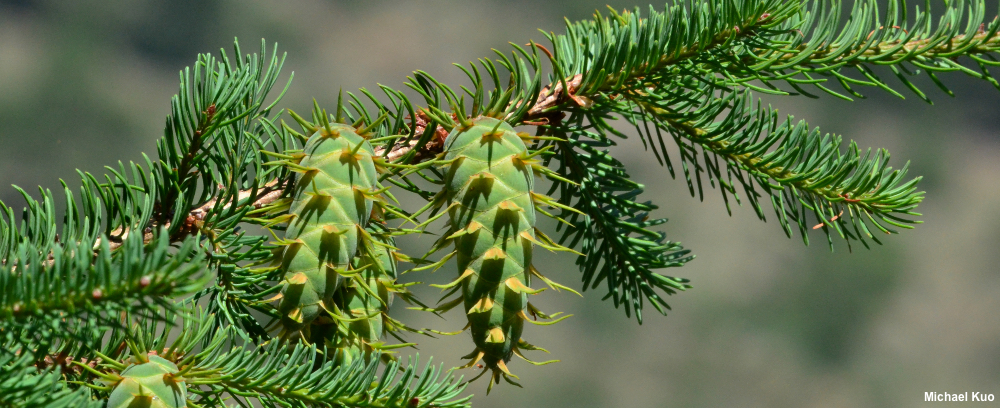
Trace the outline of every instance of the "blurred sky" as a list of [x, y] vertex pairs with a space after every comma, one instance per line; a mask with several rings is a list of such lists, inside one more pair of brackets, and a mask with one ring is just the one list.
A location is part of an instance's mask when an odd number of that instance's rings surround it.
[[[667, 318], [648, 313], [642, 327], [601, 299], [603, 287], [584, 297], [546, 292], [532, 300], [548, 311], [562, 311], [576, 316], [553, 327], [527, 327], [525, 338], [550, 350], [561, 363], [540, 367], [511, 363], [526, 389], [501, 385], [486, 397], [484, 380], [471, 386], [476, 407], [591, 407], [666, 406], [817, 407], [912, 406], [922, 402], [924, 391], [1000, 393], [1000, 250], [1000, 188], [999, 92], [990, 85], [955, 74], [942, 76], [959, 97], [951, 99], [925, 81], [918, 81], [936, 102], [933, 107], [908, 94], [906, 101], [869, 89], [869, 99], [851, 103], [833, 98], [776, 97], [764, 98], [782, 111], [865, 146], [890, 148], [896, 168], [911, 159], [910, 175], [922, 175], [927, 198], [920, 207], [925, 224], [913, 231], [882, 239], [885, 246], [849, 253], [841, 242], [832, 254], [818, 233], [806, 248], [799, 237], [787, 239], [776, 222], [760, 223], [749, 208], [738, 208], [730, 218], [717, 191], [706, 192], [705, 203], [689, 196], [683, 180], [672, 180], [636, 140], [626, 140], [616, 152], [670, 220], [662, 229], [699, 255], [690, 265], [664, 273], [692, 278], [694, 289], [669, 299], [674, 311]], [[196, 54], [230, 47], [235, 36], [252, 52], [262, 37], [289, 53], [284, 72], [296, 74], [283, 106], [307, 111], [313, 97], [330, 107], [339, 89], [375, 88], [378, 82], [399, 88], [414, 69], [426, 70], [447, 84], [461, 83], [462, 73], [450, 65], [492, 55], [490, 49], [543, 38], [536, 28], [561, 32], [564, 18], [585, 19], [608, 1], [314, 1], [284, 2], [205, 0], [94, 0], [60, 1], [0, 0], [0, 186], [58, 188], [60, 178], [76, 186], [75, 168], [101, 174], [103, 166], [153, 155], [177, 82], [177, 72], [195, 59]], [[436, 340], [419, 339], [421, 355], [453, 367], [473, 347], [465, 334]], [[538, 268], [564, 284], [580, 286], [571, 257], [539, 253]], [[401, 309], [398, 314], [415, 325], [455, 331], [465, 324], [460, 313], [449, 313], [446, 321]], [[0, 200], [18, 208], [23, 203], [13, 188], [2, 187]], [[420, 279], [438, 283], [452, 280], [453, 268]], [[426, 243], [409, 239], [403, 250], [422, 254]], [[646, 4], [614, 0], [617, 10]], [[423, 289], [418, 294], [436, 300], [436, 290]]]

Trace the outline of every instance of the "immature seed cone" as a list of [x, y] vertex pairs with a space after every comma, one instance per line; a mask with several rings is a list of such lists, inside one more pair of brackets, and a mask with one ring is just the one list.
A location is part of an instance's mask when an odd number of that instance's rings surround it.
[[290, 211], [292, 217], [285, 234], [285, 248], [282, 261], [284, 272], [282, 296], [278, 309], [283, 315], [282, 322], [285, 336], [300, 331], [318, 316], [322, 308], [333, 312], [332, 298], [341, 281], [338, 272], [346, 270], [357, 251], [359, 230], [365, 226], [371, 213], [374, 199], [370, 194], [377, 189], [377, 174], [372, 158], [372, 146], [349, 125], [331, 124], [331, 131], [321, 128], [306, 143], [303, 157], [296, 168], [300, 173], [295, 185], [294, 198]]
[[107, 408], [186, 408], [186, 385], [183, 380], [178, 381], [173, 375], [179, 371], [175, 364], [158, 356], [150, 355], [147, 363], [130, 365], [119, 374], [123, 378], [115, 387], [110, 395], [107, 404]]
[[469, 356], [475, 362], [480, 358], [493, 372], [493, 381], [498, 381], [501, 373], [509, 375], [506, 365], [516, 348], [522, 332], [529, 289], [526, 284], [526, 273], [531, 264], [535, 220], [534, 202], [531, 194], [533, 186], [533, 170], [526, 162], [527, 147], [510, 125], [494, 118], [482, 117], [472, 120], [472, 126], [457, 125], [446, 140], [446, 160], [452, 160], [446, 180], [451, 226], [450, 232], [454, 239], [464, 307], [468, 317], [470, 329], [476, 348]]
[[[395, 296], [390, 287], [394, 285], [397, 277], [397, 261], [393, 253], [394, 241], [387, 228], [382, 222], [373, 220], [366, 229], [373, 242], [366, 242], [364, 247], [360, 248], [356, 263], [357, 267], [365, 267], [357, 279], [352, 278], [345, 282], [335, 296], [335, 303], [347, 320], [338, 322], [336, 332], [327, 337], [330, 347], [338, 351], [338, 362], [345, 365], [350, 364], [356, 359], [370, 356], [386, 332], [387, 314]], [[371, 292], [362, 287], [362, 282]]]

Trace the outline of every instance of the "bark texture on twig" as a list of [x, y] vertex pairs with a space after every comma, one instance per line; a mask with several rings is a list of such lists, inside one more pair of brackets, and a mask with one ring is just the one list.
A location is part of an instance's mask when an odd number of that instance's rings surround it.
[[[581, 106], [586, 106], [590, 102], [585, 98], [574, 95], [578, 90], [582, 80], [582, 73], [569, 78], [565, 82], [565, 87], [562, 81], [551, 84], [543, 88], [533, 106], [520, 121], [525, 124], [539, 126], [554, 122], [560, 116], [561, 111], [552, 109], [568, 99]], [[448, 134], [445, 129], [435, 124], [434, 136], [419, 150], [410, 164], [419, 163], [433, 158], [444, 151], [444, 142]], [[404, 156], [417, 146], [419, 140], [411, 140], [404, 143], [394, 145], [386, 157], [388, 161], [396, 161]], [[414, 135], [422, 135], [430, 124], [430, 118], [422, 110], [416, 114], [414, 122]], [[380, 146], [375, 148], [375, 157], [381, 157], [385, 153], [384, 147]]]
[[[190, 211], [183, 221], [184, 224], [172, 240], [178, 241], [199, 231], [209, 213], [217, 205], [217, 200], [211, 200]], [[278, 200], [284, 192], [284, 186], [279, 184], [278, 180], [273, 180], [258, 190], [251, 205], [256, 209], [266, 206]], [[109, 235], [109, 246], [113, 249], [119, 247], [131, 231], [119, 227]], [[147, 243], [153, 240], [153, 231], [160, 226], [151, 224], [143, 232], [143, 241]], [[245, 190], [238, 193], [237, 202], [250, 198], [252, 190]], [[168, 229], [172, 225], [168, 222], [162, 225]], [[96, 249], [100, 244], [100, 239], [95, 244]]]
[[[445, 129], [435, 124], [434, 136], [418, 151], [413, 160], [413, 163], [417, 163], [434, 158], [443, 151], [444, 143], [448, 133]], [[415, 148], [420, 141], [415, 139], [399, 144], [394, 144], [391, 151], [385, 156], [388, 161], [393, 162], [401, 158]], [[430, 123], [429, 117], [421, 110], [416, 114], [416, 118], [413, 121], [414, 135], [422, 135]], [[385, 146], [379, 146], [375, 148], [374, 157], [383, 157], [385, 150]]]

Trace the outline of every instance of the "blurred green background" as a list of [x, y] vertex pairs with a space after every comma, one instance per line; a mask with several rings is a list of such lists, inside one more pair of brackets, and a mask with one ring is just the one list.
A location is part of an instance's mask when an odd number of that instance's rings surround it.
[[[547, 292], [533, 300], [547, 311], [563, 311], [576, 316], [553, 327], [528, 327], [525, 338], [548, 349], [562, 363], [541, 367], [512, 363], [526, 389], [502, 385], [486, 397], [484, 380], [471, 386], [477, 407], [637, 407], [666, 406], [817, 407], [912, 406], [922, 402], [924, 391], [1000, 393], [1000, 249], [1000, 180], [999, 92], [990, 85], [958, 75], [943, 76], [959, 97], [952, 100], [929, 85], [924, 87], [937, 104], [932, 107], [909, 95], [906, 101], [869, 89], [867, 100], [850, 103], [830, 97], [814, 100], [801, 97], [765, 98], [783, 112], [867, 146], [890, 148], [897, 167], [912, 159], [911, 176], [924, 175], [923, 227], [884, 239], [885, 246], [849, 253], [841, 242], [832, 254], [819, 233], [806, 248], [798, 237], [787, 239], [776, 222], [760, 223], [749, 208], [739, 208], [729, 218], [717, 191], [708, 192], [704, 203], [690, 197], [683, 181], [670, 179], [636, 140], [626, 140], [616, 152], [671, 221], [663, 227], [671, 239], [681, 241], [699, 257], [683, 268], [664, 272], [693, 279], [694, 289], [669, 299], [674, 310], [668, 318], [649, 313], [642, 327], [601, 299], [603, 287], [582, 297]], [[58, 188], [60, 177], [76, 185], [75, 168], [100, 174], [104, 166], [152, 155], [177, 85], [177, 71], [190, 64], [197, 53], [229, 48], [235, 36], [252, 52], [262, 37], [289, 53], [284, 73], [296, 72], [283, 106], [306, 111], [313, 97], [330, 107], [339, 89], [373, 88], [380, 82], [400, 89], [407, 74], [419, 68], [450, 84], [462, 83], [462, 74], [450, 64], [490, 56], [490, 47], [508, 51], [507, 41], [542, 40], [537, 28], [561, 32], [564, 18], [582, 20], [609, 1], [431, 1], [407, 2], [166, 0], [58, 1], [0, 0], [0, 186], [0, 200], [18, 208], [23, 202], [10, 186]], [[465, 334], [436, 340], [419, 339], [421, 355], [453, 367], [472, 347]], [[580, 286], [572, 257], [539, 253], [538, 267], [563, 284]], [[446, 321], [402, 309], [398, 314], [415, 325], [455, 331], [465, 323], [460, 314], [452, 311]], [[426, 248], [426, 239], [405, 241], [404, 251], [420, 255]], [[450, 280], [453, 269], [420, 278], [438, 283]], [[647, 5], [613, 0], [616, 9]], [[424, 299], [436, 299], [436, 290], [421, 289]]]

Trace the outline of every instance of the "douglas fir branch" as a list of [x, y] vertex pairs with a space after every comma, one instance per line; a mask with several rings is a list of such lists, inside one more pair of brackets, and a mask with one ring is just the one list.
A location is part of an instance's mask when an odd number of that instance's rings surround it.
[[[97, 175], [81, 172], [80, 187], [34, 194], [15, 186], [26, 202], [21, 211], [0, 204], [0, 406], [35, 407], [469, 407], [466, 378], [518, 384], [523, 362], [542, 348], [528, 342], [537, 325], [553, 324], [569, 316], [542, 312], [543, 292], [596, 291], [641, 323], [649, 306], [662, 315], [670, 309], [664, 298], [691, 288], [689, 280], [660, 273], [689, 263], [695, 256], [666, 236], [641, 183], [609, 149], [631, 133], [696, 198], [714, 188], [726, 204], [750, 205], [761, 220], [773, 220], [789, 236], [821, 233], [832, 250], [835, 238], [866, 247], [919, 222], [916, 208], [924, 197], [906, 168], [890, 168], [888, 151], [867, 149], [780, 114], [757, 100], [759, 94], [856, 99], [871, 91], [931, 100], [910, 78], [925, 75], [948, 96], [945, 78], [964, 74], [1000, 87], [989, 71], [998, 65], [1000, 19], [986, 16], [983, 1], [932, 2], [917, 9], [901, 1], [857, 0], [849, 11], [837, 0], [680, 0], [646, 10], [607, 11], [531, 42], [457, 68], [468, 76], [464, 84], [445, 85], [426, 72], [416, 70], [403, 91], [385, 86], [340, 94], [336, 105], [303, 116], [280, 107], [291, 80], [279, 74], [286, 58], [262, 42], [258, 54], [204, 54], [183, 71], [155, 154]], [[459, 320], [469, 335], [466, 371], [428, 364], [399, 354], [417, 339], [455, 333], [411, 326], [391, 315], [396, 297], [415, 308]], [[416, 298], [403, 274], [423, 275], [452, 264], [458, 271], [437, 304]], [[538, 271], [531, 262], [537, 248], [573, 257], [578, 270]], [[434, 234], [424, 255], [404, 254], [395, 238], [410, 234]], [[557, 220], [551, 232], [537, 226], [539, 214]], [[270, 91], [282, 80], [284, 89], [275, 97]]]

